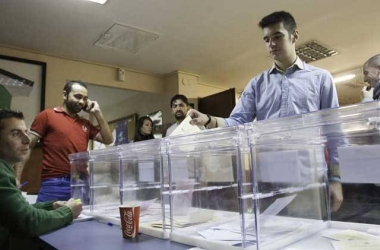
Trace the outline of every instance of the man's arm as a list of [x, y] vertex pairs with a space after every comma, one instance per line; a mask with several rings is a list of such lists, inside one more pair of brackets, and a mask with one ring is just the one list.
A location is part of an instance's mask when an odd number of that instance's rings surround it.
[[114, 140], [107, 121], [105, 120], [103, 115], [97, 102], [88, 100], [88, 106], [92, 108], [86, 112], [88, 112], [92, 113], [95, 117], [99, 125], [100, 129], [100, 134], [97, 135], [94, 139], [99, 142], [107, 144], [111, 144]]
[[38, 136], [33, 133], [32, 134], [31, 132], [29, 136], [31, 140], [29, 147], [31, 149], [33, 149], [37, 143], [40, 139]]

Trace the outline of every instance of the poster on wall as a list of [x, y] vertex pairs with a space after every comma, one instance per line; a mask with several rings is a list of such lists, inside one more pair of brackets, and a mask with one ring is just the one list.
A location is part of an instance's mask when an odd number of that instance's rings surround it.
[[46, 69], [46, 63], [38, 61], [36, 61], [20, 58], [12, 57], [4, 55], [0, 55], [0, 107], [5, 108], [10, 108], [16, 110], [21, 110], [24, 114], [26, 125], [30, 126], [37, 114], [45, 108], [45, 91]]
[[160, 111], [156, 111], [151, 113], [150, 113], [146, 116], [148, 116], [152, 119], [153, 123], [153, 134], [155, 138], [162, 138], [162, 112]]
[[115, 123], [115, 142], [114, 144], [115, 146], [123, 144], [128, 143], [128, 133], [127, 120], [125, 119], [126, 120], [122, 120]]
[[114, 142], [109, 145], [106, 145], [102, 143], [94, 141], [92, 141], [92, 146], [90, 143], [89, 148], [91, 150], [96, 150], [118, 145], [125, 144], [132, 140], [134, 135], [136, 120], [137, 122], [137, 114], [132, 114], [125, 117], [115, 120], [108, 122], [109, 127], [114, 139]]

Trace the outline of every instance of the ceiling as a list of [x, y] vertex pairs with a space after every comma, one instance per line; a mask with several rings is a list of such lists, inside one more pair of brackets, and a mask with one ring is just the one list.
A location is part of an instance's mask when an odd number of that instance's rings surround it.
[[[110, 65], [162, 75], [178, 70], [200, 75], [200, 82], [228, 87], [234, 87], [241, 91], [253, 76], [270, 67], [271, 63], [262, 40], [262, 33], [257, 24], [263, 16], [277, 10], [285, 10], [291, 12], [296, 18], [300, 36], [299, 45], [313, 39], [338, 51], [339, 55], [313, 63], [314, 66], [325, 68], [334, 74], [354, 69], [361, 73], [359, 68], [370, 56], [380, 53], [380, 33], [376, 31], [380, 18], [378, 11], [380, 7], [380, 1], [368, 0], [273, 0], [269, 1], [251, 0], [232, 1], [228, 0], [146, 0], [142, 1], [120, 0], [109, 0], [104, 6], [83, 0], [1, 0], [0, 5], [0, 44], [33, 50], [48, 54]], [[115, 22], [124, 24], [158, 33], [163, 35], [137, 54], [93, 46], [94, 42]], [[354, 91], [344, 83], [338, 88], [343, 104], [354, 100], [351, 95], [358, 96], [358, 88]], [[361, 76], [354, 81], [361, 81]]]

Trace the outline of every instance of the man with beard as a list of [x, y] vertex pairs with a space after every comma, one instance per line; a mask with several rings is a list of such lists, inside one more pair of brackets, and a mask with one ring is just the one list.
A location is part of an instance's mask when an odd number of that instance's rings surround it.
[[[370, 85], [368, 89], [365, 86], [362, 90], [362, 95], [367, 98], [363, 99], [362, 102], [377, 100], [379, 100], [380, 94], [380, 54], [377, 54], [366, 61], [363, 67], [364, 81], [368, 83]], [[368, 96], [372, 91], [372, 96]]]
[[187, 113], [190, 108], [188, 100], [186, 96], [177, 94], [172, 98], [170, 103], [173, 115], [174, 115], [177, 122], [168, 128], [166, 132], [166, 136], [170, 136], [170, 135], [178, 126], [185, 118]]
[[[70, 182], [70, 169], [69, 154], [86, 151], [89, 139], [95, 140], [102, 143], [109, 144], [113, 142], [113, 137], [107, 122], [104, 118], [97, 101], [91, 101], [88, 97], [87, 85], [81, 81], [70, 81], [65, 86], [63, 90], [63, 106], [45, 110], [38, 114], [31, 127], [31, 141], [30, 148], [34, 147], [39, 139], [42, 141], [43, 156], [42, 169], [42, 179], [37, 201], [38, 202], [53, 200], [67, 200], [71, 197]], [[89, 113], [93, 114], [97, 120], [100, 129], [96, 128], [87, 120], [79, 116], [78, 113], [83, 110]]]

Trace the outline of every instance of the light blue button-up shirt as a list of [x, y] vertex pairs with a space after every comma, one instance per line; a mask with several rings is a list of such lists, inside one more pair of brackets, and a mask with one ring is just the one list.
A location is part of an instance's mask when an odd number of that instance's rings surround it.
[[226, 126], [233, 126], [253, 121], [257, 116], [257, 120], [262, 120], [278, 118], [316, 111], [322, 109], [339, 107], [336, 89], [331, 74], [327, 71], [307, 64], [297, 58], [296, 62], [284, 72], [280, 70], [273, 65], [269, 70], [265, 71], [251, 80], [245, 89], [238, 103], [233, 110], [229, 118], [225, 119]]

